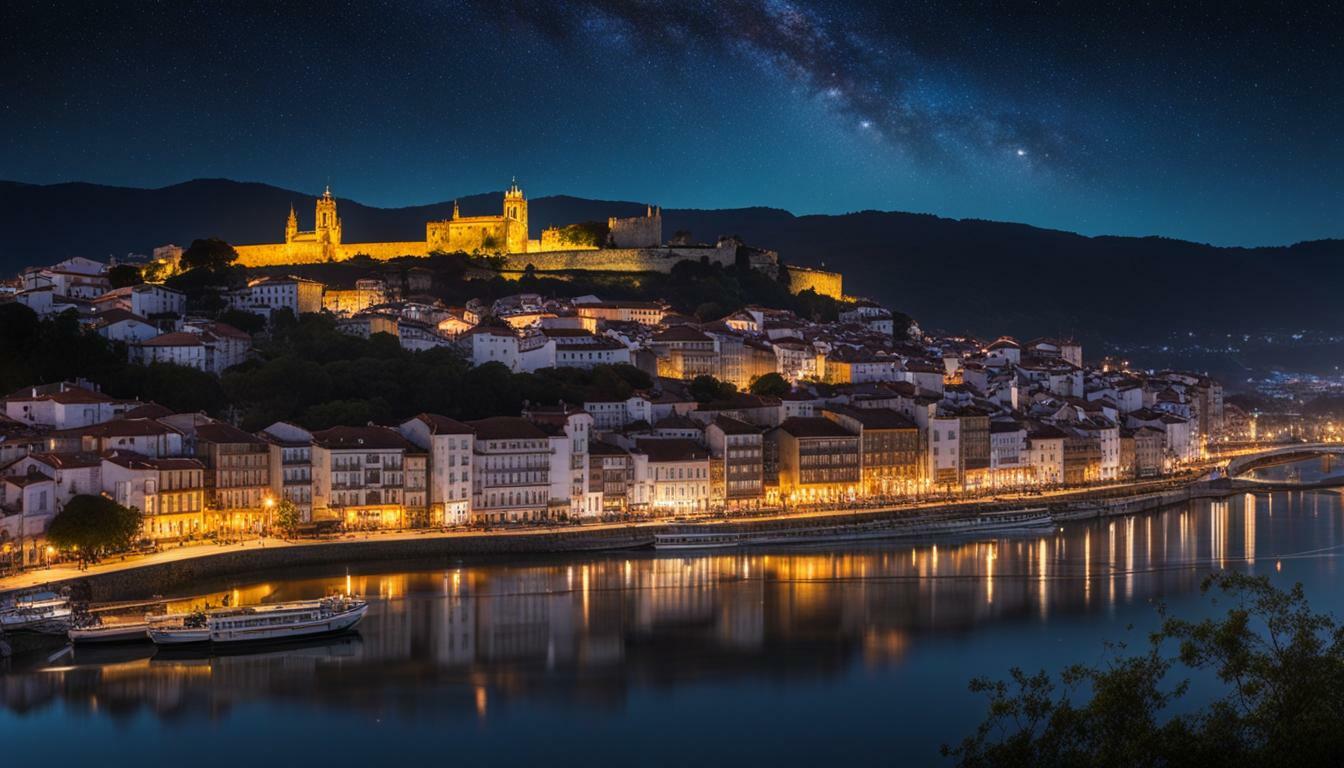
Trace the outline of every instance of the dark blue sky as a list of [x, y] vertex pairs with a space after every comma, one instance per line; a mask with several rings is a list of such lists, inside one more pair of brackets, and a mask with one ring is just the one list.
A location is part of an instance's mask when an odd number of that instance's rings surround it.
[[877, 208], [1016, 221], [1092, 234], [1161, 234], [1220, 244], [1273, 244], [1344, 235], [1344, 28], [1340, 11], [1266, 3], [1009, 3], [701, 2], [544, 1], [359, 3], [10, 3], [0, 4], [0, 178], [42, 183], [75, 180], [146, 187], [217, 175], [316, 192], [328, 180], [340, 195], [383, 206], [419, 204], [502, 187], [516, 174], [530, 196], [557, 194], [657, 202], [668, 207], [779, 206], [801, 214]]

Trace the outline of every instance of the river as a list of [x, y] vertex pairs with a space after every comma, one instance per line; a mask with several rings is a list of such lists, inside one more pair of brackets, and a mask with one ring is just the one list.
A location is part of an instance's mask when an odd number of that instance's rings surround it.
[[44, 654], [13, 659], [0, 675], [0, 748], [7, 764], [154, 765], [172, 759], [194, 766], [440, 764], [760, 764], [882, 763], [939, 764], [938, 746], [969, 733], [984, 715], [984, 702], [965, 687], [974, 675], [1004, 676], [1012, 665], [1032, 670], [1103, 659], [1105, 640], [1139, 644], [1158, 623], [1158, 604], [1189, 616], [1211, 612], [1198, 587], [1212, 569], [1235, 568], [1304, 584], [1315, 606], [1344, 614], [1338, 583], [1344, 519], [1339, 493], [1308, 492], [1247, 495], [1136, 517], [1073, 523], [1046, 537], [942, 544], [891, 543], [871, 546], [669, 557], [645, 553], [466, 563], [409, 572], [351, 565], [350, 572], [238, 583], [235, 589], [185, 589], [183, 604], [229, 596], [236, 605], [317, 596], [348, 585], [373, 604], [357, 635], [271, 652], [213, 658], [168, 658], [148, 648], [81, 650], [49, 662]]

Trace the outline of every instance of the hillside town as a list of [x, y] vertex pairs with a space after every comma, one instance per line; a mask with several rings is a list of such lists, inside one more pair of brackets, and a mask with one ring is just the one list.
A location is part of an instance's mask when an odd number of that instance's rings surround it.
[[496, 365], [515, 373], [557, 369], [637, 368], [651, 384], [619, 400], [529, 402], [519, 411], [465, 421], [427, 412], [390, 423], [350, 423], [312, 430], [285, 420], [248, 432], [226, 414], [176, 412], [154, 401], [112, 396], [88, 379], [30, 383], [0, 400], [0, 545], [10, 565], [37, 566], [54, 556], [43, 535], [67, 502], [78, 494], [100, 494], [143, 513], [143, 538], [159, 544], [269, 533], [281, 505], [296, 510], [302, 531], [539, 525], [711, 515], [742, 515], [969, 497], [1115, 483], [1172, 475], [1199, 461], [1212, 441], [1247, 438], [1251, 423], [1236, 407], [1224, 407], [1220, 383], [1195, 373], [1087, 365], [1081, 345], [1067, 339], [982, 339], [928, 335], [872, 302], [848, 298], [835, 320], [821, 321], [776, 308], [748, 304], [712, 321], [677, 312], [668, 303], [523, 293], [451, 307], [427, 294], [429, 275], [413, 269], [399, 282], [362, 278], [353, 288], [335, 289], [303, 277], [264, 275], [223, 293], [228, 310], [257, 317], [258, 334], [189, 311], [186, 294], [158, 282], [111, 287], [112, 265], [77, 256], [54, 265], [25, 269], [2, 298], [44, 318], [73, 317], [84, 329], [124, 348], [129, 365], [170, 364], [217, 375], [254, 357], [254, 345], [279, 318], [322, 313], [343, 333], [368, 338], [384, 333], [412, 353], [443, 348], [475, 366]]

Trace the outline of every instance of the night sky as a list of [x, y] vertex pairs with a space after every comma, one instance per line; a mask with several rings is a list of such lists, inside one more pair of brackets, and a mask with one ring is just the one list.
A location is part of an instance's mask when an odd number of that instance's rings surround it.
[[0, 5], [0, 178], [41, 183], [75, 180], [156, 187], [198, 177], [229, 177], [316, 192], [329, 181], [337, 194], [380, 206], [416, 205], [504, 187], [515, 174], [530, 196], [564, 194], [705, 208], [770, 205], [801, 213], [834, 213], [873, 208], [1017, 221], [1093, 234], [1159, 234], [1221, 244], [1278, 244], [1344, 234], [1344, 12], [1284, 4], [1186, 3], [733, 2], [542, 1], [359, 3], [36, 3], [8, 0]]

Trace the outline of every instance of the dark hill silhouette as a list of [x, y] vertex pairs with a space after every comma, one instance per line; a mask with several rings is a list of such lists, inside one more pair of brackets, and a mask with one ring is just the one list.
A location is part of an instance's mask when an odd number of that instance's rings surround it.
[[[687, 229], [698, 240], [709, 242], [721, 235], [736, 234], [751, 244], [778, 250], [785, 262], [841, 270], [848, 292], [874, 297], [919, 319], [925, 326], [990, 334], [1073, 334], [1085, 339], [1155, 340], [1175, 331], [1228, 332], [1298, 328], [1344, 331], [1344, 314], [1334, 310], [1344, 289], [1344, 241], [1330, 240], [1267, 248], [1224, 248], [1164, 238], [1093, 237], [1011, 223], [940, 218], [932, 215], [871, 211], [839, 215], [795, 215], [779, 209], [758, 207], [726, 210], [664, 209], [664, 235]], [[0, 272], [11, 274], [27, 265], [48, 263], [70, 255], [96, 257], [148, 252], [157, 245], [216, 235], [236, 244], [279, 241], [289, 205], [295, 205], [302, 228], [312, 227], [313, 195], [256, 183], [204, 178], [155, 190], [73, 183], [46, 185], [0, 182]], [[451, 216], [452, 201], [395, 209], [373, 208], [341, 197], [339, 204], [346, 242], [422, 239], [426, 220]], [[642, 214], [645, 204], [555, 196], [530, 200], [530, 222], [534, 238], [546, 226]], [[459, 198], [463, 215], [494, 213], [501, 208], [501, 192]]]

